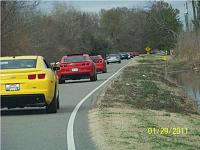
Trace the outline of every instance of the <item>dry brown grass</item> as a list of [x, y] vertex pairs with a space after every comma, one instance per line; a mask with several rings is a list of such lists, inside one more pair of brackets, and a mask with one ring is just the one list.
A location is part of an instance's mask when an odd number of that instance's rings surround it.
[[175, 50], [175, 54], [179, 60], [190, 63], [193, 62], [199, 62], [200, 60], [200, 28], [197, 33], [195, 32], [185, 32], [181, 34], [180, 35], [178, 39], [177, 45]]

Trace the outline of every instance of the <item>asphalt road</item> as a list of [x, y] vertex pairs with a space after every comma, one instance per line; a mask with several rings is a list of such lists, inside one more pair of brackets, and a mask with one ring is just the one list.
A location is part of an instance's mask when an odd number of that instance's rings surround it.
[[[76, 105], [90, 92], [97, 87], [111, 76], [122, 67], [130, 61], [125, 60], [120, 64], [108, 64], [108, 73], [102, 74], [98, 74], [98, 81], [94, 82], [90, 82], [89, 80], [85, 80], [67, 81], [67, 83], [59, 85], [60, 93], [60, 105], [61, 107], [57, 114], [46, 114], [45, 109], [41, 108], [27, 108], [23, 109], [1, 110], [1, 149], [4, 150], [67, 150], [67, 128], [69, 119], [72, 112]], [[91, 150], [96, 149], [95, 145], [92, 141], [90, 135], [88, 127], [87, 113], [91, 106], [92, 101], [93, 97], [89, 97], [81, 106], [77, 113], [74, 123], [74, 142], [77, 150]]]

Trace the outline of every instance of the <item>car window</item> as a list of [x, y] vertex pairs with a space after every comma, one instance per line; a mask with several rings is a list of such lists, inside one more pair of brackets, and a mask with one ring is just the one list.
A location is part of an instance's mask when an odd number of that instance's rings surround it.
[[46, 60], [44, 58], [43, 60], [46, 68], [50, 68], [50, 67]]
[[14, 60], [0, 60], [0, 69], [15, 69], [30, 68], [36, 68], [36, 59], [16, 59]]
[[66, 57], [64, 58], [64, 62], [76, 62], [85, 61], [86, 57], [84, 56], [69, 56], [71, 57]]
[[111, 54], [108, 56], [112, 57], [116, 57], [120, 55], [116, 54]]
[[91, 56], [91, 58], [95, 63], [98, 58], [99, 60], [99, 56]]

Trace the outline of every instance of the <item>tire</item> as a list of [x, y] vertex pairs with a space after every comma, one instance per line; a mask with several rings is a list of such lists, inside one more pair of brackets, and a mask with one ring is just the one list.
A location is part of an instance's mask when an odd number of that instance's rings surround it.
[[[56, 95], [56, 91], [55, 91], [53, 99], [51, 103], [50, 104], [46, 106], [46, 112], [49, 113], [56, 113], [57, 111], [58, 104], [57, 103], [58, 101]], [[56, 90], [56, 89], [55, 88], [55, 90]]]
[[103, 73], [107, 73], [107, 66], [104, 71], [103, 72]]
[[94, 74], [94, 75], [90, 77], [90, 81], [97, 81], [97, 73]]
[[117, 62], [120, 63], [121, 63], [121, 61]]
[[65, 80], [59, 79], [59, 84], [61, 84], [65, 83]]
[[57, 109], [60, 109], [59, 97], [59, 93], [58, 91], [57, 102]]
[[109, 64], [109, 62], [106, 63]]

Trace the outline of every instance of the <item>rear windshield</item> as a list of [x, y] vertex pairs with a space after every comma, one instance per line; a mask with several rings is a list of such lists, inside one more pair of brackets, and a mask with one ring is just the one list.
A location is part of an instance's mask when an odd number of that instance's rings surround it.
[[64, 58], [64, 62], [79, 62], [87, 60], [86, 59], [86, 57], [84, 56], [69, 56], [71, 57], [66, 57]]
[[99, 60], [99, 56], [91, 56], [91, 59], [95, 62], [98, 58]]
[[30, 68], [36, 68], [36, 59], [17, 59], [15, 60], [0, 60], [0, 69], [15, 69]]
[[109, 57], [118, 57], [120, 55], [116, 54], [110, 54]]

